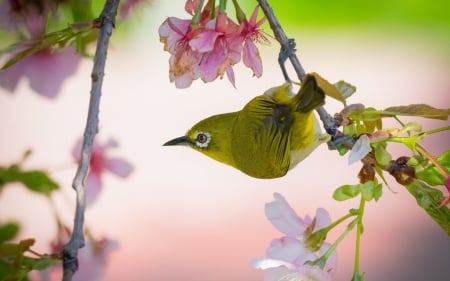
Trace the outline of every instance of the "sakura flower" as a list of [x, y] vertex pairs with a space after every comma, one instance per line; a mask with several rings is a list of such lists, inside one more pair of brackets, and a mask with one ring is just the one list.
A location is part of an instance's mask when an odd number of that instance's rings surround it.
[[0, 71], [0, 86], [12, 92], [15, 90], [20, 80], [24, 77], [28, 78], [29, 84], [32, 89], [42, 96], [51, 99], [56, 97], [61, 92], [62, 84], [67, 77], [75, 73], [76, 70], [81, 59], [81, 57], [75, 54], [75, 50], [71, 47], [66, 47], [68, 48], [53, 50], [49, 49], [45, 49], [24, 58], [8, 68]]
[[243, 61], [246, 66], [251, 69], [256, 77], [261, 77], [263, 71], [262, 68], [262, 63], [260, 55], [255, 43], [264, 42], [268, 42], [267, 38], [263, 35], [260, 28], [262, 24], [266, 21], [266, 16], [259, 20], [257, 18], [259, 7], [260, 6], [256, 6], [251, 16], [249, 21], [244, 17], [240, 21], [241, 36], [245, 37], [244, 38], [243, 51]]
[[304, 231], [306, 227], [305, 223], [299, 218], [295, 212], [282, 195], [278, 193], [274, 194], [275, 201], [267, 203], [265, 206], [265, 213], [267, 217], [271, 222], [274, 226], [277, 229], [281, 232], [287, 234], [288, 236], [295, 237], [300, 236]]
[[171, 54], [169, 61], [169, 73], [170, 81], [175, 83], [176, 87], [181, 88], [189, 87], [193, 81], [199, 78], [205, 83], [221, 78], [226, 74], [231, 84], [235, 87], [235, 78], [233, 66], [241, 61], [244, 56], [244, 64], [253, 70], [255, 76], [260, 77], [262, 73], [262, 67], [260, 55], [254, 43], [266, 39], [259, 30], [266, 18], [257, 21], [257, 8], [253, 13], [249, 22], [238, 6], [237, 1], [233, 1], [237, 12], [241, 11], [238, 17], [240, 24], [236, 24], [225, 12], [225, 1], [221, 1], [218, 7], [213, 7], [214, 1], [208, 1], [206, 5], [202, 7], [203, 1], [195, 0], [186, 0], [185, 11], [192, 16], [191, 20], [172, 17], [167, 18], [161, 25], [159, 29], [160, 40], [164, 45], [164, 50]]
[[191, 40], [190, 45], [192, 49], [203, 54], [199, 66], [201, 79], [205, 82], [210, 82], [214, 80], [218, 77], [222, 78], [225, 73], [227, 73], [227, 77], [234, 87], [235, 86], [234, 75], [232, 68], [232, 66], [241, 60], [242, 40], [238, 35], [239, 26], [230, 19], [229, 19], [225, 13], [219, 13], [216, 19], [214, 19], [208, 22], [204, 31], [195, 38]]
[[264, 281], [331, 281], [330, 275], [322, 270], [317, 266], [312, 266], [306, 265], [296, 270], [290, 270], [285, 267], [280, 267], [270, 268], [266, 270]]
[[[114, 140], [110, 139], [106, 144], [100, 144], [94, 141], [90, 162], [90, 169], [87, 177], [86, 186], [86, 204], [89, 205], [93, 203], [97, 198], [102, 188], [102, 176], [104, 172], [108, 171], [117, 176], [124, 178], [129, 176], [133, 170], [133, 166], [127, 161], [123, 159], [115, 157], [111, 157], [106, 154], [108, 150], [118, 147], [118, 143]], [[80, 139], [74, 147], [72, 151], [72, 155], [76, 161], [80, 160], [82, 146], [82, 142]]]
[[311, 280], [324, 281], [331, 280], [331, 274], [335, 266], [336, 260], [336, 255], [334, 252], [329, 255], [323, 269], [318, 266], [307, 263], [315, 261], [325, 254], [331, 245], [323, 242], [323, 239], [319, 239], [318, 248], [312, 248], [305, 243], [311, 241], [307, 240], [320, 230], [330, 224], [330, 219], [328, 213], [323, 209], [318, 209], [315, 218], [307, 216], [300, 219], [281, 194], [275, 193], [274, 196], [275, 200], [266, 204], [265, 209], [266, 216], [278, 230], [287, 235], [280, 238], [273, 239], [270, 245], [266, 251], [266, 258], [257, 258], [252, 261], [252, 266], [261, 269], [266, 270], [265, 281], [292, 280]]
[[197, 79], [199, 76], [198, 65], [201, 59], [201, 55], [197, 52], [191, 49], [189, 42], [194, 35], [199, 31], [195, 30], [191, 30], [190, 24], [190, 20], [185, 20], [174, 17], [168, 17], [159, 28], [160, 41], [164, 44], [164, 50], [168, 51], [171, 55], [169, 62], [169, 66], [170, 81], [175, 82], [176, 88], [186, 88], [190, 86], [193, 80]]

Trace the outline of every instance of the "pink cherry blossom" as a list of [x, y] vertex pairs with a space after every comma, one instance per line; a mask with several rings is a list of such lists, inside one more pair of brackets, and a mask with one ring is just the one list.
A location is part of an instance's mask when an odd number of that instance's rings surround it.
[[52, 50], [50, 49], [45, 49], [24, 58], [8, 68], [0, 71], [0, 86], [12, 92], [15, 90], [20, 80], [24, 77], [28, 79], [30, 87], [39, 94], [44, 97], [52, 99], [56, 97], [61, 92], [62, 84], [67, 77], [75, 73], [81, 58], [80, 56], [76, 55], [73, 47], [66, 47], [68, 48]]
[[169, 67], [170, 81], [175, 83], [177, 88], [186, 88], [190, 86], [193, 80], [197, 79], [199, 76], [198, 66], [202, 56], [188, 45], [190, 41], [200, 29], [191, 30], [190, 20], [185, 20], [173, 17], [168, 17], [159, 28], [160, 41], [164, 44], [164, 50], [168, 51], [171, 55], [169, 62]]
[[291, 280], [309, 280], [326, 281], [331, 280], [331, 275], [336, 263], [336, 254], [334, 251], [327, 259], [324, 268], [306, 263], [308, 261], [313, 262], [322, 256], [329, 249], [330, 244], [326, 243], [322, 243], [317, 251], [309, 248], [305, 245], [305, 241], [311, 233], [321, 229], [329, 225], [331, 221], [326, 210], [319, 208], [314, 218], [307, 216], [300, 219], [282, 195], [275, 193], [274, 196], [275, 200], [266, 204], [265, 211], [267, 217], [278, 230], [287, 235], [280, 238], [273, 239], [270, 245], [266, 251], [266, 258], [257, 258], [252, 261], [252, 266], [256, 268], [266, 270], [265, 281]]
[[280, 281], [284, 280], [289, 281], [332, 281], [330, 274], [322, 270], [317, 266], [312, 266], [306, 265], [296, 270], [290, 270], [285, 267], [276, 267], [267, 269], [265, 276], [264, 281]]
[[260, 6], [256, 6], [249, 21], [245, 18], [240, 22], [241, 34], [244, 38], [243, 53], [243, 61], [245, 65], [251, 69], [256, 77], [260, 77], [263, 71], [262, 67], [262, 63], [260, 55], [255, 43], [268, 42], [267, 38], [263, 35], [260, 28], [262, 24], [266, 21], [266, 16], [259, 20], [257, 18], [259, 7]]
[[201, 33], [195, 38], [191, 40], [190, 45], [193, 49], [203, 53], [199, 66], [201, 79], [205, 82], [210, 82], [214, 80], [218, 77], [222, 78], [225, 73], [227, 73], [227, 77], [234, 87], [235, 85], [233, 68], [231, 67], [241, 60], [242, 40], [238, 35], [239, 26], [230, 19], [223, 13], [219, 13], [216, 19], [209, 21], [206, 25], [205, 31]]
[[[111, 157], [106, 154], [108, 150], [118, 147], [118, 143], [114, 140], [110, 139], [106, 144], [101, 144], [94, 142], [92, 149], [92, 153], [90, 161], [90, 169], [87, 178], [86, 184], [87, 188], [86, 193], [86, 201], [87, 205], [92, 204], [97, 198], [102, 188], [102, 174], [107, 171], [117, 176], [124, 178], [129, 176], [133, 170], [133, 166], [127, 161], [123, 159], [115, 157]], [[72, 151], [72, 155], [76, 161], [79, 161], [81, 152], [82, 144], [81, 140], [79, 140], [74, 147]]]
[[301, 218], [299, 218], [295, 212], [282, 195], [278, 193], [274, 194], [275, 201], [266, 203], [265, 208], [265, 213], [267, 217], [271, 222], [277, 230], [291, 237], [298, 237], [302, 235], [305, 230], [306, 225]]
[[170, 81], [175, 83], [176, 87], [181, 88], [189, 87], [193, 81], [199, 78], [206, 83], [222, 77], [226, 74], [231, 84], [235, 87], [235, 78], [233, 66], [244, 59], [244, 64], [253, 70], [255, 76], [260, 77], [262, 73], [262, 65], [259, 53], [254, 43], [266, 40], [262, 34], [260, 28], [266, 18], [257, 21], [258, 6], [248, 22], [242, 12], [239, 26], [223, 11], [213, 13], [212, 1], [208, 1], [203, 10], [198, 0], [186, 0], [185, 9], [193, 17], [191, 20], [172, 17], [167, 18], [161, 25], [159, 29], [160, 40], [164, 45], [164, 50], [170, 52], [169, 65], [169, 73]]

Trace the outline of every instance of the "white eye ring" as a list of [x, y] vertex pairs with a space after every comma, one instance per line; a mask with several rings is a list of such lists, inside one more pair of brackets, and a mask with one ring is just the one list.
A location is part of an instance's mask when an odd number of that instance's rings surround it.
[[195, 145], [200, 148], [207, 148], [211, 140], [211, 134], [206, 132], [197, 132], [196, 134], [195, 141]]

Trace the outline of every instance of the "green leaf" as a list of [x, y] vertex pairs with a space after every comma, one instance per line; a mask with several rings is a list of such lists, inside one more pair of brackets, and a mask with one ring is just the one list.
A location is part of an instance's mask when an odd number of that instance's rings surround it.
[[378, 201], [382, 194], [382, 184], [377, 184], [373, 189], [373, 198], [376, 200], [374, 201]]
[[389, 115], [417, 116], [422, 117], [436, 119], [447, 120], [450, 113], [450, 108], [445, 109], [441, 109], [435, 108], [425, 104], [412, 104], [407, 106], [399, 106], [386, 108], [382, 113]]
[[7, 241], [13, 239], [17, 234], [19, 230], [19, 225], [14, 223], [5, 223], [7, 224], [0, 225], [0, 244], [2, 244]]
[[82, 39], [85, 36], [94, 30], [92, 24], [88, 23], [83, 25], [72, 25], [66, 28], [57, 31], [44, 34], [40, 37], [34, 38], [30, 40], [21, 42], [13, 45], [8, 49], [15, 50], [14, 54], [0, 69], [1, 70], [8, 68], [16, 63], [22, 59], [26, 57], [34, 54], [38, 52], [51, 47], [56, 48], [63, 48]]
[[445, 167], [448, 172], [450, 172], [450, 150], [447, 150], [441, 155], [437, 158], [438, 163], [444, 167]]
[[401, 143], [408, 147], [410, 150], [415, 151], [415, 146], [416, 148], [417, 141], [421, 140], [425, 138], [425, 135], [421, 134], [418, 135], [416, 135], [408, 137], [392, 137], [388, 139], [390, 140], [388, 141]]
[[375, 143], [377, 144], [373, 144], [375, 157], [376, 160], [380, 166], [384, 166], [388, 165], [391, 160], [392, 160], [392, 156], [389, 154], [385, 148], [385, 143]]
[[32, 191], [48, 195], [53, 191], [59, 188], [59, 185], [48, 176], [46, 172], [37, 170], [31, 171], [23, 171], [18, 165], [13, 165], [7, 168], [0, 168], [0, 187], [8, 183], [19, 182], [23, 184]]
[[367, 201], [374, 199], [377, 201], [380, 197], [382, 193], [382, 186], [381, 184], [377, 184], [373, 181], [369, 181], [364, 183], [359, 185], [359, 186], [361, 193], [362, 198]]
[[[14, 269], [10, 266], [12, 265], [8, 264], [5, 260], [4, 262], [3, 259], [0, 259], [0, 280], [8, 280], [8, 279], [6, 279], [11, 277], [11, 275], [14, 275]], [[14, 280], [13, 278], [12, 280]]]
[[[434, 186], [440, 185], [444, 185], [444, 178], [443, 176], [436, 167], [425, 160], [426, 161], [425, 165], [424, 163], [415, 161], [413, 164], [407, 163], [416, 169], [416, 174], [417, 178], [423, 180], [428, 184]], [[448, 172], [450, 173], [450, 150], [447, 150], [435, 160]]]
[[26, 187], [33, 191], [47, 195], [48, 195], [59, 187], [57, 183], [52, 180], [45, 172], [41, 171], [28, 171], [23, 173], [22, 172], [22, 176], [20, 180]]
[[24, 239], [26, 240], [22, 240], [18, 243], [4, 243], [0, 245], [0, 257], [12, 256], [23, 255], [24, 252], [29, 250], [30, 247], [34, 244], [35, 240], [33, 239]]
[[447, 120], [450, 113], [450, 109], [438, 109], [425, 104], [411, 104], [413, 105], [403, 106], [390, 107], [384, 110], [377, 110], [373, 108], [367, 108], [362, 111], [358, 109], [359, 110], [349, 110], [348, 115], [352, 120], [369, 121], [375, 121], [381, 118], [389, 117], [402, 116], [413, 116], [436, 119]]
[[440, 204], [444, 198], [444, 197], [441, 191], [428, 186], [427, 184], [419, 180], [414, 180], [412, 183], [406, 186], [407, 189], [416, 199], [417, 204], [424, 209], [431, 218], [450, 236], [450, 209], [445, 205], [440, 207]]
[[27, 280], [26, 277], [31, 270], [43, 270], [59, 262], [58, 259], [49, 255], [45, 255], [35, 258], [25, 256], [25, 253], [30, 250], [30, 248], [34, 243], [34, 239], [26, 239], [28, 240], [23, 240], [18, 243], [8, 243], [0, 244], [0, 280]]
[[34, 258], [26, 257], [24, 259], [24, 263], [28, 270], [29, 271], [33, 270], [37, 270], [41, 271], [46, 269], [51, 266], [56, 264], [60, 261], [56, 258], [49, 255], [42, 255], [42, 256], [38, 258]]
[[356, 92], [356, 87], [353, 85], [349, 83], [342, 80], [341, 80], [336, 83], [333, 84], [338, 90], [344, 98], [345, 99], [349, 98], [352, 95]]
[[313, 72], [308, 74], [314, 76], [318, 84], [319, 88], [321, 88], [327, 96], [331, 97], [337, 100], [342, 102], [345, 106], [346, 102], [346, 101], [344, 97], [338, 89], [332, 84], [318, 74], [318, 73]]
[[365, 122], [370, 121], [376, 122], [378, 120], [383, 117], [391, 117], [396, 116], [392, 114], [390, 115], [386, 115], [372, 107], [368, 107], [361, 111], [360, 109], [354, 110], [349, 110], [348, 115], [352, 120], [365, 121]]
[[422, 131], [422, 127], [419, 123], [411, 122], [406, 124], [405, 124], [399, 132], [398, 135], [401, 135], [405, 133], [409, 133], [413, 131], [417, 132], [421, 132]]
[[339, 187], [334, 191], [333, 196], [333, 198], [338, 201], [342, 201], [356, 197], [360, 192], [360, 190], [359, 185], [344, 185]]

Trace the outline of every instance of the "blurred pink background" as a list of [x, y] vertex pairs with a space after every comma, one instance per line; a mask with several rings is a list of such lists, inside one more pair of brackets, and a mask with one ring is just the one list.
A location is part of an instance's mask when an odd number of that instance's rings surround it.
[[[182, 16], [182, 7], [175, 11], [159, 2], [147, 15], [142, 15], [137, 29], [131, 35], [114, 40], [109, 52], [101, 104], [99, 141], [113, 136], [122, 145], [114, 153], [134, 163], [135, 171], [126, 181], [106, 175], [101, 198], [86, 212], [86, 222], [96, 237], [103, 236], [119, 241], [119, 249], [112, 253], [103, 280], [194, 280], [198, 281], [263, 280], [263, 272], [249, 267], [253, 257], [262, 257], [272, 238], [281, 236], [264, 217], [264, 204], [272, 200], [274, 191], [283, 194], [299, 215], [313, 214], [318, 207], [325, 207], [335, 220], [359, 204], [357, 199], [338, 203], [331, 198], [334, 189], [343, 184], [356, 184], [359, 164], [347, 165], [347, 156], [343, 157], [323, 146], [283, 178], [271, 180], [252, 179], [236, 170], [213, 161], [194, 151], [178, 147], [162, 147], [163, 142], [182, 135], [192, 125], [201, 119], [216, 113], [238, 110], [251, 98], [269, 88], [284, 82], [276, 61], [279, 48], [276, 42], [261, 47], [265, 74], [261, 79], [252, 78], [249, 70], [240, 65], [236, 67], [236, 90], [225, 80], [207, 84], [197, 81], [187, 90], [178, 90], [168, 81], [168, 54], [163, 52], [156, 29], [168, 14]], [[298, 56], [308, 72], [315, 71], [332, 82], [343, 79], [357, 86], [357, 92], [349, 101], [381, 109], [389, 106], [425, 103], [442, 108], [450, 108], [450, 62], [448, 54], [438, 52], [427, 44], [411, 37], [381, 36], [373, 37], [356, 33], [298, 33], [289, 29], [289, 36], [297, 39]], [[0, 165], [7, 165], [19, 160], [25, 150], [31, 148], [33, 152], [25, 167], [47, 169], [61, 183], [63, 191], [54, 196], [63, 218], [71, 225], [74, 196], [70, 186], [76, 168], [69, 153], [84, 129], [90, 85], [91, 60], [84, 60], [76, 75], [67, 80], [59, 97], [54, 101], [45, 99], [31, 92], [24, 80], [13, 95], [0, 88]], [[367, 204], [361, 251], [361, 270], [366, 272], [367, 280], [443, 280], [450, 275], [450, 239], [419, 207], [403, 187], [391, 182], [392, 191], [385, 187], [381, 200]], [[15, 220], [22, 222], [21, 238], [36, 237], [35, 251], [46, 252], [56, 230], [46, 199], [39, 196], [30, 196], [23, 186], [15, 185], [5, 189], [0, 198], [0, 221]], [[350, 280], [353, 268], [354, 246], [353, 235], [349, 235], [338, 249], [338, 266], [335, 280]], [[431, 153], [438, 154], [449, 148], [449, 132], [436, 136], [430, 136], [423, 144]], [[424, 125], [424, 130], [449, 125], [449, 121], [415, 120]], [[331, 114], [342, 109], [338, 102], [329, 99], [326, 107]], [[406, 151], [399, 146], [393, 145], [396, 158]], [[343, 229], [344, 225], [329, 236], [329, 241], [333, 241]]]

